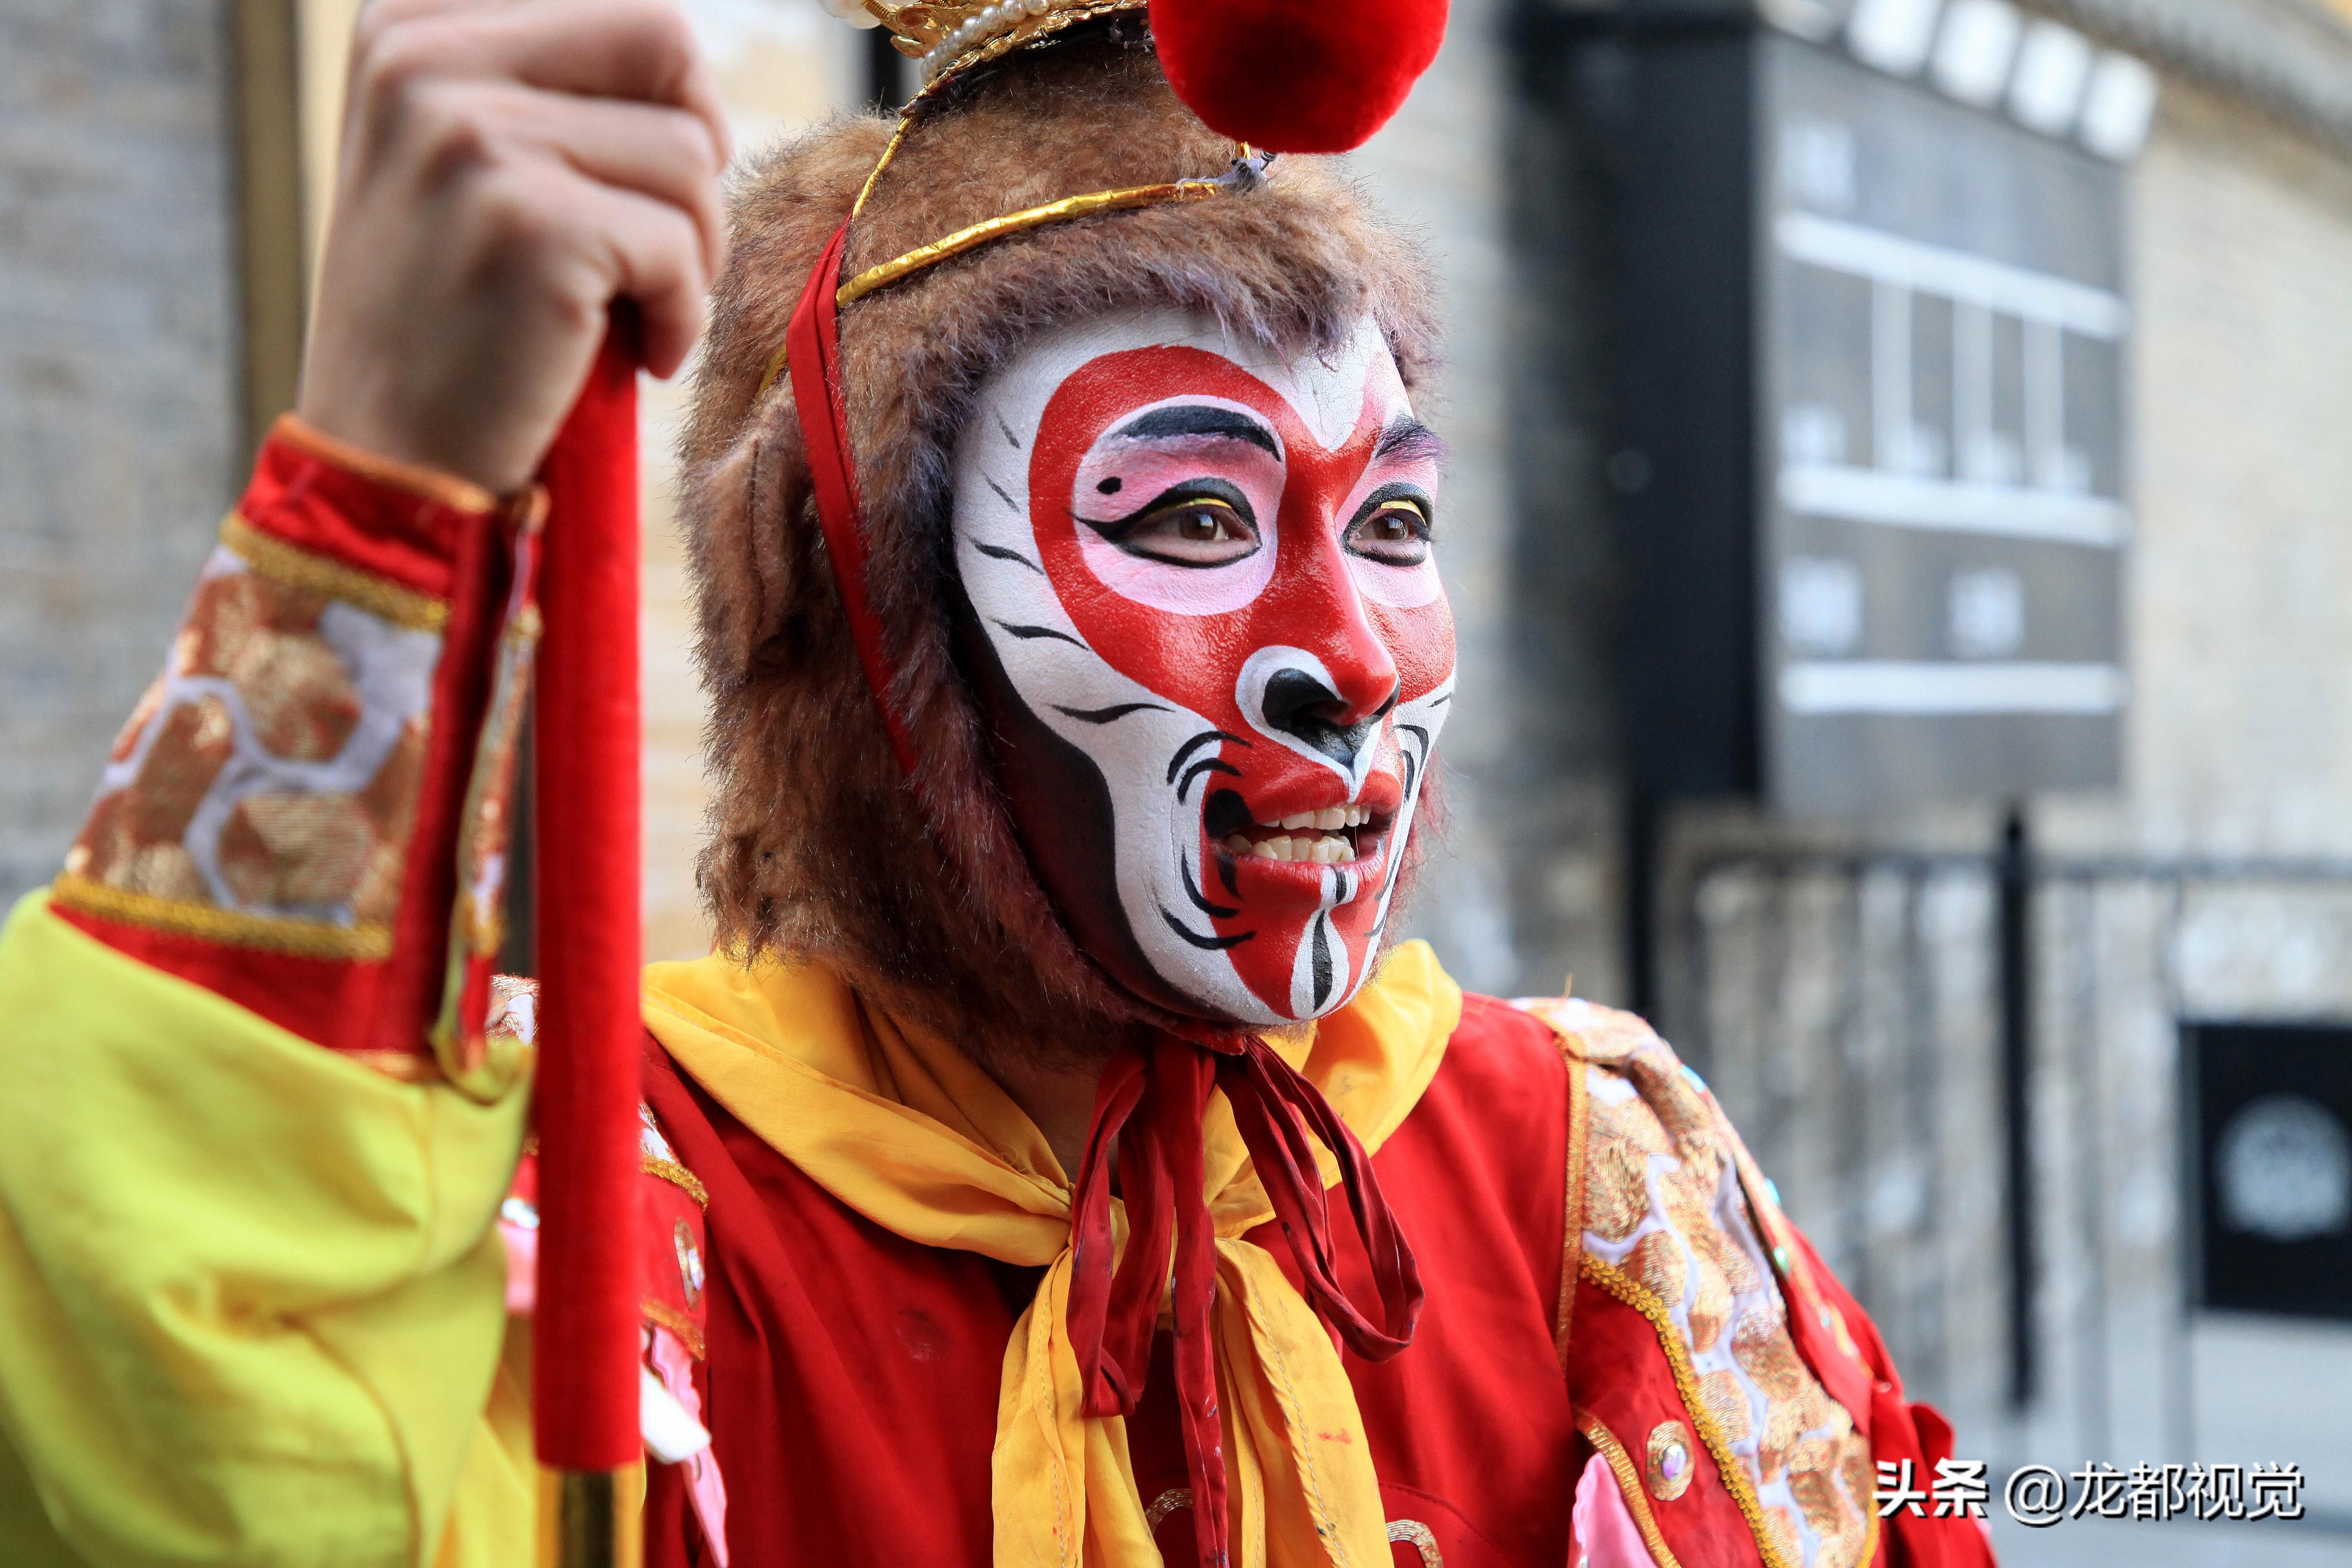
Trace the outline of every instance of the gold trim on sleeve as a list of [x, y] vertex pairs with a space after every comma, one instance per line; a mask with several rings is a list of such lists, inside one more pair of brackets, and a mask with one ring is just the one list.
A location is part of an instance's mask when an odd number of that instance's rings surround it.
[[222, 525], [220, 542], [260, 576], [352, 605], [404, 629], [440, 633], [446, 629], [452, 609], [449, 602], [268, 534], [238, 514], [231, 513]]
[[404, 1084], [423, 1085], [444, 1081], [437, 1063], [428, 1056], [398, 1050], [368, 1049], [336, 1052], [346, 1059]]
[[1558, 1022], [1549, 1010], [1549, 998], [1540, 1003], [1525, 999], [1511, 1005], [1545, 1025], [1552, 1033], [1568, 1074], [1567, 1131], [1564, 1158], [1562, 1261], [1555, 1320], [1555, 1350], [1563, 1373], [1569, 1363], [1574, 1307], [1583, 1242], [1590, 1118], [1590, 1088], [1579, 1037]]
[[392, 927], [383, 922], [360, 922], [348, 926], [255, 915], [209, 905], [161, 898], [120, 889], [74, 872], [60, 873], [51, 886], [51, 900], [68, 910], [176, 935], [308, 958], [379, 963], [392, 956]]
[[1590, 1093], [1586, 1063], [1573, 1048], [1568, 1036], [1555, 1028], [1569, 1074], [1567, 1148], [1565, 1160], [1563, 1255], [1556, 1315], [1556, 1353], [1565, 1373], [1570, 1351], [1573, 1311], [1583, 1249], [1584, 1217], [1589, 1152]]
[[684, 1166], [673, 1161], [646, 1154], [641, 1161], [641, 1171], [645, 1173], [654, 1175], [680, 1188], [702, 1208], [708, 1208], [708, 1194], [704, 1185]]
[[695, 1360], [707, 1360], [707, 1349], [702, 1332], [697, 1328], [689, 1316], [654, 1298], [646, 1297], [640, 1303], [641, 1314], [646, 1320], [671, 1331], [679, 1339]]
[[276, 437], [314, 458], [376, 483], [398, 489], [418, 498], [461, 511], [486, 515], [499, 509], [499, 498], [479, 485], [437, 469], [383, 458], [319, 430], [290, 413], [280, 416], [271, 432]]

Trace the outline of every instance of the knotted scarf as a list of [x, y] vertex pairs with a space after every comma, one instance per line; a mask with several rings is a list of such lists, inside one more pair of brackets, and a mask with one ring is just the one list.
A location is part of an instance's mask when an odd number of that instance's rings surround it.
[[[1149, 1053], [1115, 1057], [1106, 1069], [1087, 1152], [1074, 1184], [1026, 1114], [955, 1045], [889, 1019], [824, 969], [767, 961], [749, 970], [719, 957], [648, 969], [645, 1020], [677, 1062], [737, 1119], [844, 1204], [899, 1236], [1045, 1271], [1006, 1349], [991, 1474], [998, 1568], [1139, 1568], [1159, 1563], [1129, 1456], [1124, 1419], [1139, 1398], [1154, 1327], [1171, 1321], [1202, 1562], [1289, 1565], [1383, 1562], [1388, 1552], [1383, 1510], [1360, 1417], [1333, 1335], [1360, 1354], [1391, 1354], [1409, 1335], [1419, 1287], [1367, 1163], [1427, 1089], [1461, 1014], [1461, 994], [1423, 943], [1403, 945], [1349, 1005], [1295, 1037], [1161, 1041]], [[1377, 1323], [1337, 1287], [1326, 1188], [1343, 1184], [1383, 1298]], [[1307, 1288], [1303, 1297], [1267, 1252], [1243, 1237], [1275, 1219]]]

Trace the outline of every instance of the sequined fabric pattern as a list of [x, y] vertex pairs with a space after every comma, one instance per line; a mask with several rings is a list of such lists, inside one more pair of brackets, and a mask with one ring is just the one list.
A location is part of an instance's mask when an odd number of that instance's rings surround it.
[[67, 908], [188, 935], [321, 958], [385, 957], [424, 771], [432, 679], [441, 650], [446, 605], [271, 540], [261, 540], [234, 517], [203, 574], [163, 671], [142, 700], [112, 749], [92, 810], [53, 893]]
[[1534, 1008], [1576, 1038], [1584, 1058], [1591, 1104], [1584, 1247], [1587, 1258], [1667, 1320], [1696, 1387], [1696, 1423], [1746, 1474], [1769, 1559], [1804, 1568], [1858, 1568], [1875, 1544], [1869, 1514], [1874, 1478], [1867, 1444], [1801, 1358], [1789, 1329], [1784, 1298], [1750, 1215], [1733, 1136], [1700, 1085], [1640, 1019], [1607, 1009], [1555, 1001]]

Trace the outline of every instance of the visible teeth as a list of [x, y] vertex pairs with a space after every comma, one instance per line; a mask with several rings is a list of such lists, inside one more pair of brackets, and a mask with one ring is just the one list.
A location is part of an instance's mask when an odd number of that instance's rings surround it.
[[1224, 848], [1237, 856], [1281, 862], [1325, 865], [1345, 865], [1355, 859], [1357, 851], [1350, 840], [1337, 834], [1285, 835], [1253, 842], [1243, 834], [1233, 834], [1222, 842]]
[[1347, 808], [1335, 806], [1322, 810], [1316, 815], [1315, 826], [1327, 832], [1339, 829], [1348, 824], [1349, 814]]
[[1317, 826], [1317, 812], [1303, 812], [1286, 816], [1274, 825], [1286, 830], [1294, 830]]

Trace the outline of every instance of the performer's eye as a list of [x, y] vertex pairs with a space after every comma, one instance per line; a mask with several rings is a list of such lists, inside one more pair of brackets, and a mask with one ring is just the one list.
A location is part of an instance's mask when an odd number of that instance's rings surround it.
[[1183, 493], [1165, 493], [1130, 517], [1117, 522], [1088, 522], [1125, 552], [1165, 563], [1188, 567], [1211, 567], [1230, 564], [1255, 554], [1261, 546], [1260, 535], [1245, 498], [1231, 487], [1218, 484], [1186, 487]]
[[1376, 498], [1370, 510], [1350, 525], [1346, 539], [1347, 547], [1356, 555], [1387, 565], [1408, 567], [1422, 564], [1429, 558], [1433, 527], [1426, 503], [1413, 497], [1397, 496], [1385, 500]]

